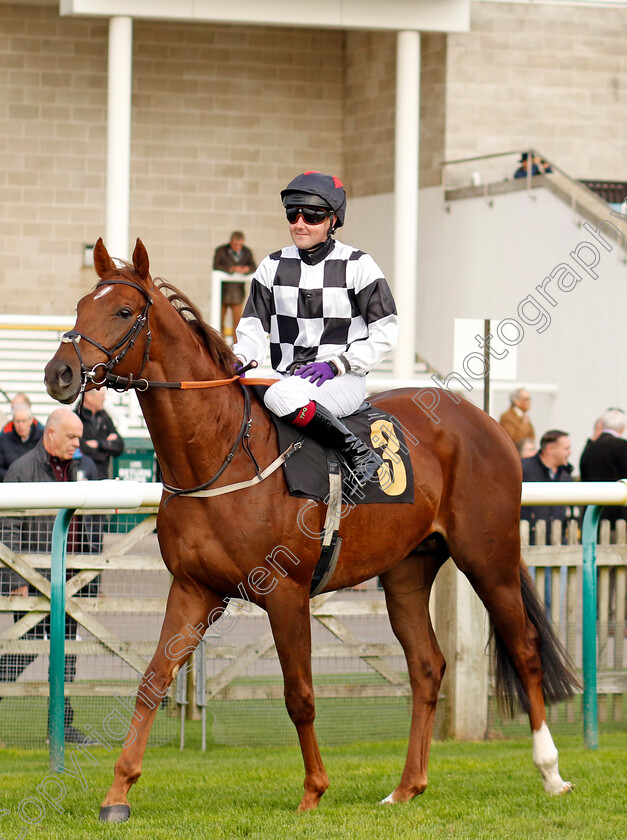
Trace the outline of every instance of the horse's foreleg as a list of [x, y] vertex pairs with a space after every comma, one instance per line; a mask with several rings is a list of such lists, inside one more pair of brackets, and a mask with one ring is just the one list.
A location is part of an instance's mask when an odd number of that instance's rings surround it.
[[284, 693], [287, 710], [297, 730], [305, 767], [304, 792], [298, 811], [305, 811], [316, 807], [330, 783], [322, 761], [314, 729], [315, 708], [311, 664], [311, 634], [308, 590], [288, 584], [275, 589], [267, 599], [266, 605], [284, 678]]
[[406, 657], [412, 691], [412, 716], [407, 758], [399, 785], [382, 803], [404, 802], [423, 792], [427, 785], [427, 769], [438, 694], [445, 667], [445, 662], [434, 635], [429, 614], [429, 597], [432, 585], [442, 560], [430, 555], [411, 555], [399, 564], [381, 576], [392, 629], [402, 646]]
[[165, 696], [176, 671], [189, 657], [207, 628], [208, 614], [215, 622], [225, 605], [218, 595], [209, 590], [202, 590], [190, 586], [186, 588], [175, 579], [172, 583], [168, 599], [167, 608], [157, 649], [147, 670], [140, 682], [134, 713], [125, 744], [115, 767], [114, 780], [102, 804], [99, 820], [107, 822], [122, 822], [130, 817], [130, 807], [127, 797], [128, 791], [141, 775], [143, 757], [152, 725], [161, 701]]

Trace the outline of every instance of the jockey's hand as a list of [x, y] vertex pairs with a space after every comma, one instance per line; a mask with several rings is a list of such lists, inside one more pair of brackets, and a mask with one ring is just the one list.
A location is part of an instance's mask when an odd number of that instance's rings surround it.
[[318, 362], [308, 364], [298, 370], [295, 375], [308, 379], [319, 387], [325, 382], [331, 379], [336, 375], [329, 363], [325, 362]]
[[256, 360], [252, 360], [252, 361], [245, 365], [242, 361], [238, 359], [234, 366], [234, 373], [242, 378], [243, 378], [248, 371], [257, 368], [258, 364]]

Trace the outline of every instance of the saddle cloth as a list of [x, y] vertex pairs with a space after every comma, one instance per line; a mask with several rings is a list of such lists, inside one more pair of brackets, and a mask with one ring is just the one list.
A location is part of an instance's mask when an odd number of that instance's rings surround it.
[[[353, 504], [410, 503], [414, 501], [413, 471], [407, 441], [409, 437], [409, 446], [419, 443], [409, 432], [405, 436], [403, 426], [391, 415], [365, 402], [356, 413], [340, 419], [349, 429], [382, 457], [384, 464], [371, 480], [362, 488], [356, 488], [334, 450], [324, 447], [304, 434], [302, 430], [271, 415], [277, 431], [280, 451], [285, 451], [293, 442], [302, 441], [302, 446], [287, 459], [283, 467], [287, 485], [291, 496], [325, 501], [329, 492], [329, 462], [339, 461], [343, 474], [343, 496]], [[262, 402], [266, 386], [251, 385], [250, 388]]]

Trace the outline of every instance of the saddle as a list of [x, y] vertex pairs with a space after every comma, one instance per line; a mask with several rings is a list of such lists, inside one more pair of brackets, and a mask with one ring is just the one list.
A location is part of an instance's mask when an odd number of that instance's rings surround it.
[[[365, 401], [356, 412], [341, 419], [348, 428], [381, 456], [384, 463], [374, 478], [362, 488], [356, 487], [352, 475], [334, 450], [322, 446], [302, 433], [300, 429], [271, 415], [277, 431], [280, 451], [284, 451], [292, 444], [298, 444], [296, 450], [282, 466], [290, 495], [326, 502], [329, 496], [329, 483], [330, 465], [339, 463], [342, 479], [342, 493], [345, 499], [353, 504], [367, 504], [414, 503], [413, 472], [408, 445], [417, 445], [418, 441], [396, 418]], [[267, 386], [250, 385], [251, 389], [262, 402]]]
[[[289, 493], [294, 496], [324, 502], [328, 507], [321, 539], [321, 553], [310, 584], [310, 598], [323, 591], [335, 570], [342, 542], [339, 533], [342, 503], [367, 504], [412, 503], [414, 499], [413, 484], [413, 471], [406, 438], [415, 446], [420, 442], [393, 416], [365, 401], [355, 413], [342, 419], [351, 432], [379, 453], [384, 462], [374, 477], [362, 487], [356, 484], [352, 471], [343, 463], [337, 453], [302, 434], [301, 430], [271, 414], [278, 436], [279, 450], [284, 451], [292, 447], [292, 454], [284, 461], [283, 468]], [[250, 384], [250, 389], [261, 402], [268, 386]]]

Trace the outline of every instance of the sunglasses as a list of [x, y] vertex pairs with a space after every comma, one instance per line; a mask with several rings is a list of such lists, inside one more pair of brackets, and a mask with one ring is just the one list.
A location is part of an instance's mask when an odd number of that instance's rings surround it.
[[310, 207], [303, 207], [294, 206], [286, 208], [286, 216], [289, 223], [292, 224], [296, 223], [298, 217], [302, 215], [304, 222], [311, 225], [317, 225], [322, 223], [333, 215], [333, 211], [322, 208]]

